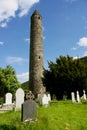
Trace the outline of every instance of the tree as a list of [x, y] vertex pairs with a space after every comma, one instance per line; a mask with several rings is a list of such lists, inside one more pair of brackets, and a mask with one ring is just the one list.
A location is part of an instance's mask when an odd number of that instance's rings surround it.
[[48, 62], [49, 69], [48, 70], [44, 69], [44, 74], [43, 83], [46, 87], [47, 91], [48, 91], [52, 94], [51, 95], [55, 94], [56, 95], [58, 99], [62, 99], [64, 94], [67, 94], [68, 98], [71, 98], [71, 93], [72, 91], [75, 92], [78, 90], [80, 93], [81, 94], [83, 89], [87, 90], [87, 66], [83, 63], [79, 60], [81, 59], [75, 59], [75, 60], [71, 57], [67, 55], [66, 57], [64, 56], [60, 56], [60, 57], [56, 59], [56, 63], [52, 62], [53, 61]]
[[4, 69], [0, 68], [0, 97], [2, 97], [7, 90], [4, 83], [4, 75], [3, 70]]
[[21, 88], [26, 92], [30, 91], [29, 90], [29, 81], [27, 81], [21, 84]]
[[16, 76], [15, 70], [10, 66], [8, 64], [8, 67], [7, 65], [5, 69], [0, 68], [0, 96], [4, 95], [6, 92], [10, 92], [14, 94], [16, 90], [16, 89], [20, 87], [20, 84]]

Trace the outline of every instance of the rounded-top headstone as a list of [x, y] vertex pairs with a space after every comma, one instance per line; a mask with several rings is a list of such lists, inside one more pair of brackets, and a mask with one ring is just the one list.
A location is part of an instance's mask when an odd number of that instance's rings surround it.
[[6, 93], [5, 98], [6, 105], [7, 104], [12, 104], [12, 94], [10, 93]]
[[22, 104], [24, 101], [24, 92], [22, 88], [18, 88], [16, 92], [16, 109], [20, 109]]

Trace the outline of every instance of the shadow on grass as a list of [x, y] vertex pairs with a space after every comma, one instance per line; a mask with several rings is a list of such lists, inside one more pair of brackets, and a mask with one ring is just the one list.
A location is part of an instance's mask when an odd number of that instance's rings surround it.
[[0, 130], [17, 130], [15, 126], [14, 126], [3, 124], [4, 125], [0, 125]]

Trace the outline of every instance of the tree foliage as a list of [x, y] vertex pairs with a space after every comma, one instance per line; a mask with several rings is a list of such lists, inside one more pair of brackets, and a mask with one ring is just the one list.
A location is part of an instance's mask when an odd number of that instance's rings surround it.
[[21, 88], [26, 92], [30, 91], [29, 90], [29, 81], [27, 81], [21, 84]]
[[0, 96], [3, 96], [6, 92], [10, 92], [13, 93], [17, 90], [16, 89], [20, 87], [20, 84], [16, 76], [15, 70], [10, 66], [9, 65], [5, 67], [7, 68], [2, 69], [4, 68], [0, 68]]
[[68, 55], [66, 57], [64, 56], [60, 56], [60, 57], [56, 59], [56, 63], [52, 62], [53, 61], [48, 62], [49, 69], [44, 69], [44, 74], [43, 83], [46, 87], [47, 91], [48, 91], [52, 94], [51, 95], [55, 94], [56, 95], [58, 99], [62, 99], [64, 94], [67, 94], [68, 98], [72, 97], [71, 96], [71, 92], [76, 92], [78, 90], [80, 93], [81, 94], [83, 90], [83, 89], [87, 90], [87, 64], [86, 66], [83, 62], [82, 63], [80, 59], [75, 59], [75, 60], [71, 57]]

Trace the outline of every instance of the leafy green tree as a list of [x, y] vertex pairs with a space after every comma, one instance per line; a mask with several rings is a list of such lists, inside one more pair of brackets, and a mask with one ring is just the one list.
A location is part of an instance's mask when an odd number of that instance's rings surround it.
[[21, 84], [21, 88], [26, 92], [30, 91], [29, 90], [29, 81], [27, 81]]
[[8, 65], [8, 67], [7, 65], [5, 69], [0, 68], [0, 96], [4, 95], [6, 92], [10, 92], [14, 94], [18, 87], [19, 89], [20, 85], [20, 84], [16, 76], [16, 72], [15, 71], [12, 67]]
[[4, 93], [8, 90], [7, 89], [5, 86], [4, 82], [5, 80], [4, 79], [4, 75], [3, 70], [4, 69], [0, 68], [0, 97], [3, 97]]
[[51, 95], [55, 94], [56, 95], [58, 99], [62, 99], [64, 94], [67, 94], [68, 98], [71, 98], [71, 93], [72, 91], [75, 92], [78, 90], [80, 93], [81, 95], [83, 90], [83, 89], [87, 90], [87, 66], [78, 59], [75, 60], [71, 57], [67, 55], [66, 57], [64, 56], [60, 56], [60, 57], [56, 59], [56, 63], [52, 62], [53, 61], [48, 62], [49, 68], [47, 71], [45, 68], [44, 73], [43, 83], [46, 87], [47, 91], [48, 91], [52, 94]]

